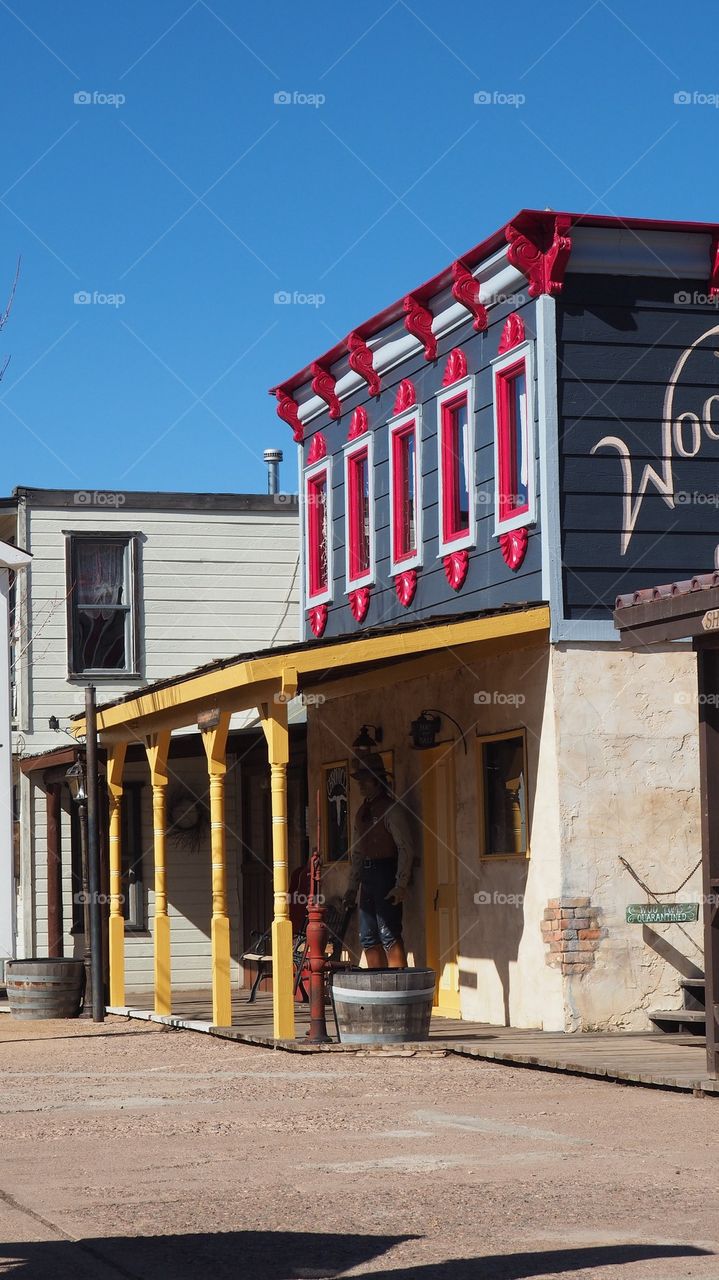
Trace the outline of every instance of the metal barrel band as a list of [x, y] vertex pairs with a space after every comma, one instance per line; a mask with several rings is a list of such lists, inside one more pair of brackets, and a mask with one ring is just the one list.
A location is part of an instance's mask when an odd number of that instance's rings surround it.
[[340, 1003], [359, 1003], [363, 1004], [384, 1003], [419, 1003], [434, 995], [434, 987], [422, 989], [415, 989], [387, 991], [349, 989], [333, 986], [333, 998]]

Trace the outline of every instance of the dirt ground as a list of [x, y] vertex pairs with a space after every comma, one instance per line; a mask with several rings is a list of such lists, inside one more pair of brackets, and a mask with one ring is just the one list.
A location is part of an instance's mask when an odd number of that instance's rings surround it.
[[1, 1146], [0, 1151], [0, 1274], [23, 1280], [138, 1280], [303, 1280], [366, 1275], [404, 1280], [520, 1280], [525, 1277], [606, 1280], [719, 1280], [718, 1099], [704, 1099], [435, 1055], [293, 1055], [115, 1018], [100, 1027], [82, 1022], [16, 1023], [0, 1017]]

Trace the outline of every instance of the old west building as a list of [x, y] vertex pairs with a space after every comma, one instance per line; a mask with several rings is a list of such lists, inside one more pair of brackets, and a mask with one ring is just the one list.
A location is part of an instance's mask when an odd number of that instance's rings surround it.
[[[286, 643], [297, 635], [297, 503], [267, 495], [79, 492], [20, 488], [0, 503], [0, 527], [8, 541], [33, 549], [31, 567], [16, 584], [13, 602], [14, 640], [13, 670], [17, 925], [16, 955], [71, 955], [82, 950], [83, 915], [80, 855], [80, 818], [66, 782], [67, 770], [80, 756], [68, 732], [71, 716], [83, 706], [85, 686], [93, 682], [102, 701], [240, 650]], [[154, 990], [153, 930], [157, 904], [153, 841], [153, 793], [149, 761], [162, 771], [167, 798], [167, 874], [162, 906], [175, 929], [173, 979], [177, 989], [206, 985], [210, 979], [211, 855], [206, 757], [196, 730], [175, 738], [171, 756], [165, 761], [140, 738], [128, 743], [121, 813], [123, 840], [121, 887], [128, 981], [133, 991]], [[228, 829], [230, 896], [231, 969], [234, 982], [241, 980], [239, 956], [252, 931], [266, 928], [271, 918], [271, 849], [268, 790], [256, 716], [235, 716], [228, 730]], [[303, 726], [298, 726], [290, 794], [293, 817], [292, 855], [300, 861], [304, 840]], [[106, 817], [101, 835], [107, 892], [108, 834]]]
[[[273, 934], [275, 1034], [292, 1035], [291, 930], [287, 914], [287, 698], [299, 692], [308, 704], [308, 793], [319, 795], [327, 893], [340, 895], [347, 879], [346, 846], [357, 797], [347, 778], [360, 741], [375, 740], [416, 826], [416, 866], [404, 920], [411, 959], [437, 968], [437, 1011], [493, 1023], [550, 1029], [648, 1027], [650, 1011], [681, 1004], [680, 977], [702, 974], [702, 937], [695, 923], [638, 928], [625, 918], [628, 904], [681, 885], [684, 897], [697, 901], [699, 844], [692, 654], [671, 643], [640, 654], [619, 649], [610, 616], [616, 595], [685, 576], [714, 563], [719, 475], [719, 395], [717, 391], [719, 226], [524, 211], [433, 279], [352, 330], [346, 339], [272, 390], [299, 447], [304, 641], [188, 675], [150, 696], [128, 694], [99, 715], [101, 739], [121, 766], [125, 743], [214, 718], [203, 734], [210, 772], [220, 779], [226, 766], [223, 725], [237, 710], [258, 707], [268, 744], [273, 810], [275, 917]], [[215, 784], [217, 830], [213, 976], [216, 1014], [228, 1015], [226, 848], [221, 846], [222, 786]], [[119, 913], [114, 974], [124, 978]]]

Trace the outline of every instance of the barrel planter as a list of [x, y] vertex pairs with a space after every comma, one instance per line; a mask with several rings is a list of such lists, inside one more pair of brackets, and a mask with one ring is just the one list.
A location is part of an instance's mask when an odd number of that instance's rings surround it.
[[5, 965], [5, 977], [9, 1007], [13, 1017], [22, 1020], [59, 1019], [77, 1017], [81, 1011], [84, 988], [84, 964], [82, 959], [37, 958], [33, 959], [7, 961]]
[[371, 1044], [414, 1043], [428, 1038], [435, 987], [435, 972], [430, 968], [368, 969], [354, 968], [334, 973], [332, 995], [340, 1042], [351, 1044], [367, 1043]]

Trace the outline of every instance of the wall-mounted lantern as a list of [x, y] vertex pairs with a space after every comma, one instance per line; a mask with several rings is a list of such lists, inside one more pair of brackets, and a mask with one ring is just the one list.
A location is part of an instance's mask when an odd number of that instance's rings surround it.
[[[376, 751], [383, 738], [383, 731], [380, 725], [362, 724], [358, 737], [352, 743], [352, 751], [356, 754], [361, 755]], [[369, 733], [370, 728], [373, 731], [374, 737]]]

